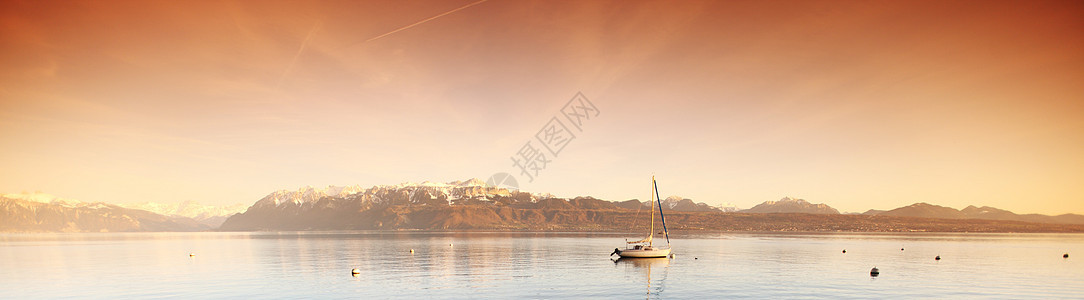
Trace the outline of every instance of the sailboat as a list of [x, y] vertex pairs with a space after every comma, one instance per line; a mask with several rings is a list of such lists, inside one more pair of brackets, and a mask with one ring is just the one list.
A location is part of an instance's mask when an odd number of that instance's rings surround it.
[[[616, 254], [623, 258], [649, 258], [666, 257], [670, 255], [671, 251], [668, 234], [666, 227], [665, 218], [662, 212], [662, 207], [655, 178], [652, 175], [652, 182], [653, 190], [651, 204], [651, 218], [647, 237], [643, 239], [635, 241], [626, 241], [626, 245], [625, 249], [616, 248], [611, 255]], [[666, 246], [653, 246], [654, 226], [654, 217], [656, 204], [658, 207], [659, 213], [663, 228], [663, 233], [666, 238]]]

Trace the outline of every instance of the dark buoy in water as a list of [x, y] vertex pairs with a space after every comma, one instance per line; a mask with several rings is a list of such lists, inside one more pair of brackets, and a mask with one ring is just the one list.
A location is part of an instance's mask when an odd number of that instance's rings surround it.
[[879, 274], [879, 269], [876, 267], [875, 267], [871, 269], [870, 274], [873, 277], [877, 277]]
[[1063, 253], [1063, 258], [1068, 258], [1069, 256], [1066, 252], [1064, 255]]
[[699, 258], [695, 257], [694, 256], [694, 260], [697, 260]]
[[846, 254], [844, 253], [848, 252], [844, 249], [842, 251], [842, 253]]
[[935, 257], [935, 260], [938, 260], [938, 262], [941, 258], [939, 255]]
[[903, 251], [906, 249], [902, 248], [899, 250]]

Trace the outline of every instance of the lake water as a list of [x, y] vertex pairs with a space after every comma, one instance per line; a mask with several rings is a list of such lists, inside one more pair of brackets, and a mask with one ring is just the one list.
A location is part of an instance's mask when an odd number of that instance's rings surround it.
[[[75, 298], [577, 298], [634, 299], [777, 298], [1084, 298], [1084, 234], [834, 234], [676, 233], [671, 239], [676, 258], [612, 261], [607, 255], [632, 235], [607, 233], [492, 233], [368, 232], [292, 232], [284, 233], [112, 233], [90, 234], [0, 234], [0, 299]], [[874, 265], [881, 270], [877, 278], [868, 273]], [[362, 271], [356, 277], [351, 274], [353, 267]]]

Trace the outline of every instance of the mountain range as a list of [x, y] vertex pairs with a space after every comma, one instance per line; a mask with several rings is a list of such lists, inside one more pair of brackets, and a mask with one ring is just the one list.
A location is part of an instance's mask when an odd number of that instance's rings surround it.
[[[649, 203], [635, 199], [623, 201], [606, 201], [590, 197], [560, 199], [548, 194], [535, 194], [489, 186], [477, 179], [444, 183], [426, 182], [376, 186], [369, 188], [331, 186], [324, 188], [305, 187], [297, 190], [282, 190], [271, 193], [251, 206], [246, 212], [232, 216], [223, 223], [220, 230], [319, 230], [366, 229], [456, 230], [461, 229], [524, 230], [620, 230], [622, 224], [633, 223], [642, 212], [650, 209]], [[938, 228], [944, 221], [930, 222], [930, 218], [957, 220], [988, 220], [1033, 223], [1084, 224], [1079, 215], [1064, 215], [1056, 217], [1037, 215], [1018, 215], [988, 207], [964, 210], [979, 213], [944, 216], [937, 210], [908, 212], [907, 207], [880, 213], [885, 218], [857, 219], [855, 215], [841, 215], [839, 211], [825, 204], [814, 204], [802, 199], [786, 197], [776, 201], [767, 201], [747, 210], [739, 210], [733, 207], [715, 207], [677, 196], [672, 196], [661, 201], [668, 214], [699, 225], [686, 228], [731, 228], [721, 224], [711, 224], [713, 220], [732, 220], [751, 230], [781, 228], [803, 228], [845, 230], [938, 230], [942, 229], [988, 231], [1001, 230], [987, 222], [949, 222]], [[910, 227], [866, 223], [881, 219], [918, 224]], [[1047, 227], [1014, 224], [1009, 230], [1026, 231]], [[838, 224], [827, 227], [812, 224], [795, 224], [803, 222], [833, 222]], [[722, 213], [732, 214], [725, 217], [702, 217]], [[751, 224], [753, 219], [776, 224]], [[804, 215], [822, 215], [839, 217], [808, 217]], [[933, 224], [925, 227], [918, 223]], [[865, 216], [874, 216], [875, 211]], [[765, 217], [748, 215], [770, 215]]]
[[[353, 229], [404, 230], [629, 230], [633, 225], [644, 222], [651, 203], [634, 199], [622, 201], [607, 201], [589, 197], [562, 199], [549, 194], [536, 194], [490, 186], [477, 179], [444, 183], [424, 182], [393, 185], [307, 187], [272, 192], [247, 208], [243, 205], [219, 207], [201, 205], [193, 201], [170, 205], [151, 203], [130, 204], [125, 207], [103, 203], [86, 203], [41, 193], [0, 195], [0, 232], [191, 231], [216, 229], [225, 231], [280, 230], [349, 230]], [[679, 229], [771, 231], [934, 231], [1019, 232], [1084, 232], [1084, 216], [1073, 214], [1050, 216], [1033, 214], [1021, 215], [995, 208], [970, 206], [962, 210], [922, 203], [885, 211], [871, 210], [861, 215], [840, 213], [826, 204], [814, 204], [802, 199], [787, 197], [774, 201], [766, 201], [744, 211], [730, 205], [718, 207], [671, 195], [661, 201], [668, 221]]]
[[167, 204], [148, 202], [132, 204], [111, 204], [99, 202], [87, 202], [59, 197], [40, 192], [0, 195], [0, 232], [8, 231], [29, 232], [90, 232], [113, 231], [197, 231], [217, 228], [231, 215], [244, 211], [249, 206], [242, 204], [227, 206], [207, 206], [191, 200], [175, 204]]
[[981, 207], [969, 206], [961, 210], [925, 203], [918, 203], [886, 211], [869, 210], [863, 215], [875, 215], [932, 218], [945, 219], [975, 219], [1016, 221], [1038, 223], [1080, 224], [1084, 224], [1084, 215], [1072, 214], [1064, 214], [1055, 216], [1051, 216], [1038, 214], [1026, 214], [1020, 215], [1009, 211], [986, 206]]
[[[703, 203], [697, 203], [692, 200], [678, 196], [670, 196], [663, 200], [662, 204], [667, 210], [697, 212], [735, 212], [740, 210], [729, 203], [722, 206], [713, 206]], [[647, 202], [634, 199], [618, 202], [614, 202], [615, 206], [621, 208], [638, 210], [639, 209], [650, 209]]]
[[0, 232], [122, 232], [145, 231], [196, 231], [212, 229], [211, 227], [190, 218], [180, 217], [169, 217], [143, 210], [125, 208], [115, 205], [97, 202], [89, 203], [57, 198], [46, 194], [36, 193], [34, 194], [12, 194], [0, 196]]
[[[535, 194], [491, 186], [478, 179], [442, 183], [427, 182], [374, 186], [370, 188], [329, 186], [324, 188], [305, 187], [295, 190], [281, 190], [273, 192], [258, 201], [243, 213], [229, 217], [219, 230], [312, 230], [351, 229], [484, 229], [537, 229], [558, 226], [576, 226], [575, 220], [588, 228], [601, 228], [600, 222], [614, 221], [602, 211], [623, 211], [636, 212], [650, 210], [649, 203], [635, 199], [619, 202], [604, 201], [590, 197], [560, 199], [548, 194]], [[720, 208], [672, 195], [661, 202], [667, 210], [683, 212], [720, 212], [737, 210], [731, 207]]]

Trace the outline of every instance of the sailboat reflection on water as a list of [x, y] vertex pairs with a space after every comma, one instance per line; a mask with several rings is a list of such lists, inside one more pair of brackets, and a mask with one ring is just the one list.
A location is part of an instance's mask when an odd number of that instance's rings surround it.
[[[646, 271], [646, 295], [648, 299], [653, 298], [659, 298], [665, 289], [664, 283], [668, 272], [670, 262], [669, 258], [619, 258], [614, 261], [615, 265], [624, 265], [628, 270], [630, 265], [634, 269]], [[652, 275], [653, 268], [656, 271], [654, 281]], [[663, 271], [660, 279], [658, 275], [659, 269]]]

